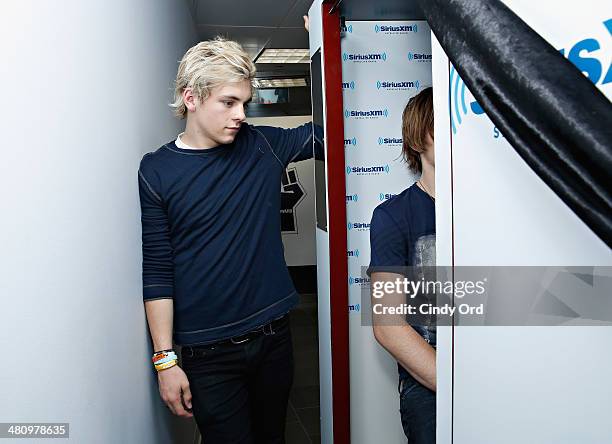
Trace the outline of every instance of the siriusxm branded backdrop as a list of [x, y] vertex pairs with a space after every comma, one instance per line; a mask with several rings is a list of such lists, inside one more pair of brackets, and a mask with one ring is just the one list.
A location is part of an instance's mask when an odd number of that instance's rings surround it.
[[348, 262], [351, 396], [351, 434], [353, 443], [388, 442], [405, 442], [397, 409], [397, 370], [395, 362], [374, 339], [371, 327], [361, 327], [361, 289], [369, 284], [369, 280], [362, 270], [370, 261], [369, 232], [372, 213], [376, 206], [412, 185], [416, 178], [401, 160], [401, 115], [409, 99], [425, 87], [431, 86], [431, 46], [430, 29], [425, 21], [376, 22], [372, 21], [348, 21], [342, 40], [342, 61], [344, 116]]

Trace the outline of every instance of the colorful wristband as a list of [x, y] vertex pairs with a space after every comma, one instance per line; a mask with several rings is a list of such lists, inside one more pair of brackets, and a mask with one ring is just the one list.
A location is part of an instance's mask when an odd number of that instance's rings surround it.
[[169, 357], [173, 359], [177, 359], [177, 354], [173, 351], [169, 351], [171, 352], [166, 352], [154, 354], [152, 358], [153, 363], [160, 363], [159, 361], [163, 360]]
[[167, 352], [171, 352], [175, 350], [172, 349], [166, 349], [162, 350], [154, 351], [154, 355], [157, 354]]
[[158, 372], [172, 367], [176, 365], [177, 365], [177, 360], [172, 360], [172, 361], [157, 365], [155, 367]]
[[155, 361], [154, 364], [155, 365], [157, 366], [158, 365], [175, 360], [177, 360], [177, 356], [175, 355], [169, 355]]

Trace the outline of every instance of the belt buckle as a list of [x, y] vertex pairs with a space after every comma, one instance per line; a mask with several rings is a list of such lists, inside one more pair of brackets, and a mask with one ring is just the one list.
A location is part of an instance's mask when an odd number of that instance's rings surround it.
[[194, 347], [188, 346], [186, 347], [189, 352], [190, 353], [186, 356], [190, 358], [191, 358], [195, 356], [193, 348]]

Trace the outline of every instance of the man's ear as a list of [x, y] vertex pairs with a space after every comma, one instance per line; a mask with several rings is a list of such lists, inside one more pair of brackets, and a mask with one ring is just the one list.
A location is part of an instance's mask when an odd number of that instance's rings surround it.
[[183, 101], [186, 107], [189, 112], [194, 112], [196, 111], [196, 107], [198, 100], [192, 89], [193, 88], [185, 88], [182, 93], [182, 95]]

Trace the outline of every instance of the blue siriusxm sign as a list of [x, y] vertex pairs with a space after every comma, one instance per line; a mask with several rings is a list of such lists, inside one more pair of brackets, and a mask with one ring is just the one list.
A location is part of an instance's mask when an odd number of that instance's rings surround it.
[[354, 25], [350, 24], [349, 25], [345, 27], [345, 30], [350, 33], [354, 32], [353, 31], [353, 26]]
[[386, 52], [378, 53], [348, 53], [344, 52], [342, 56], [343, 61], [348, 62], [346, 61], [353, 62], [379, 62], [387, 60], [387, 56]]
[[359, 194], [353, 194], [351, 195], [346, 195], [346, 202], [357, 202], [359, 198], [358, 195]]
[[370, 223], [358, 222], [350, 222], [350, 220], [347, 224], [347, 228], [350, 232], [352, 230], [363, 231], [368, 231], [370, 228]]
[[[607, 53], [603, 51], [600, 42], [594, 38], [588, 38], [579, 41], [567, 50], [563, 48], [558, 51], [563, 55], [588, 77], [590, 81], [596, 85], [604, 85], [612, 82], [612, 63], [604, 61]], [[450, 94], [450, 110], [452, 131], [455, 135], [463, 121], [469, 114], [481, 115], [486, 113], [476, 100], [466, 101], [466, 85], [452, 65], [449, 78]], [[612, 19], [608, 19], [602, 23], [612, 37]], [[504, 137], [497, 128], [494, 128], [494, 138]], [[590, 57], [584, 57], [586, 53]]]
[[342, 82], [342, 87], [344, 90], [348, 90], [349, 89], [354, 90], [355, 88], [355, 82], [353, 81], [349, 81], [351, 82]]
[[356, 304], [352, 305], [348, 305], [349, 311], [349, 312], [353, 311], [358, 312], [360, 312], [360, 304]]
[[354, 276], [356, 277], [350, 276], [348, 277], [349, 285], [362, 285], [360, 286], [366, 285], [370, 283], [370, 278], [365, 277]]
[[379, 200], [381, 201], [385, 201], [390, 199], [396, 196], [396, 194], [390, 193], [380, 193], [379, 196]]
[[460, 77], [453, 66], [451, 65], [449, 80], [450, 84], [450, 102], [451, 107], [450, 111], [451, 123], [453, 134], [456, 134], [458, 126], [462, 124], [463, 117], [464, 117], [470, 112], [477, 115], [481, 115], [485, 112], [476, 101], [469, 102], [469, 110], [466, 104], [466, 86], [464, 82]]
[[374, 24], [374, 29], [375, 33], [396, 34], [418, 33], [418, 24], [403, 25]]
[[[598, 40], [594, 38], [588, 38], [580, 41], [575, 44], [568, 50], [564, 48], [558, 51], [563, 55], [591, 80], [591, 83], [604, 85], [608, 83], [612, 82], [612, 63], [608, 64], [609, 56], [609, 52], [602, 50], [602, 46]], [[604, 26], [612, 38], [612, 18], [603, 22]], [[604, 69], [607, 70], [604, 76]], [[582, 56], [588, 54], [588, 57]]]
[[409, 52], [407, 56], [407, 57], [409, 61], [424, 62], [431, 62], [432, 60], [432, 54], [430, 53], [421, 53]]
[[402, 146], [402, 140], [401, 138], [391, 137], [378, 137], [377, 142], [378, 140], [378, 145], [382, 145], [392, 147]]
[[386, 118], [389, 116], [389, 112], [387, 108], [383, 109], [359, 110], [353, 110], [345, 109], [344, 114], [345, 118], [367, 118], [371, 119], [382, 118]]
[[354, 249], [356, 250], [347, 250], [347, 257], [357, 257], [357, 259], [360, 255], [360, 253], [359, 249]]
[[387, 163], [386, 165], [374, 166], [352, 166], [346, 165], [346, 174], [348, 175], [352, 174], [363, 175], [377, 175], [385, 173], [388, 174], [390, 171], [390, 167]]
[[418, 90], [421, 84], [419, 80], [409, 81], [382, 81], [378, 80], [376, 84], [377, 89], [392, 90], [407, 90], [414, 89]]
[[354, 136], [353, 138], [344, 139], [344, 143], [345, 147], [350, 146], [352, 147], [356, 147], [357, 145], [357, 140]]

